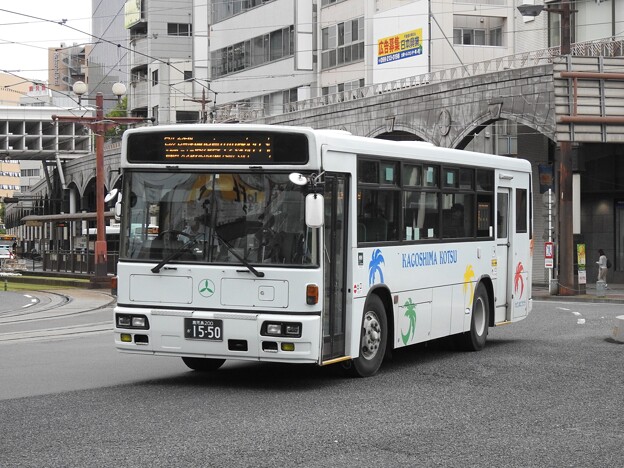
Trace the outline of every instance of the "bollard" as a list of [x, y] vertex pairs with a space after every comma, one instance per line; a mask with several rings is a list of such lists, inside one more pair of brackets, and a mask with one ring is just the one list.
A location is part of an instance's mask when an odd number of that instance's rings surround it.
[[596, 296], [600, 297], [604, 297], [606, 294], [606, 284], [605, 282], [600, 280], [596, 282]]
[[8, 282], [6, 278], [4, 281], [4, 291], [7, 291], [8, 289]]
[[615, 318], [615, 323], [612, 334], [612, 339], [617, 342], [624, 343], [624, 315], [620, 315]]

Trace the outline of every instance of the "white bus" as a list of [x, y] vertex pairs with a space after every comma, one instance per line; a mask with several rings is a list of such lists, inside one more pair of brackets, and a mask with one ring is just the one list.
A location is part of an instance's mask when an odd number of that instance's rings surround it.
[[[122, 146], [123, 194], [117, 305], [115, 309], [115, 346], [122, 352], [181, 357], [191, 370], [216, 370], [228, 359], [290, 363], [342, 364], [357, 376], [373, 376], [390, 350], [455, 334], [465, 349], [480, 350], [485, 344], [488, 328], [524, 319], [531, 310], [531, 166], [524, 160], [443, 148], [420, 142], [397, 142], [353, 136], [347, 132], [290, 127], [232, 124], [159, 126], [126, 131]], [[157, 226], [158, 236], [146, 237], [147, 226]]]

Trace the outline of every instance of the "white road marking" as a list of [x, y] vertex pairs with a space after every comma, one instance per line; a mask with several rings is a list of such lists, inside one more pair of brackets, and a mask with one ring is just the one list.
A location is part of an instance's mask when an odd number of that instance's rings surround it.
[[581, 313], [575, 311], [571, 313], [573, 313], [573, 314], [577, 316], [581, 316]]
[[562, 307], [557, 307], [557, 309], [566, 311], [570, 311], [570, 309]]
[[586, 323], [586, 320], [584, 319], [578, 319], [577, 322], [577, 324], [581, 325]]

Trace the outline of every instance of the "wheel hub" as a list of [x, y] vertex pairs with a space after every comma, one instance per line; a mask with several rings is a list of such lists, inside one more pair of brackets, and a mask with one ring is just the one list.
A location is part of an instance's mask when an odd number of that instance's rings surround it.
[[381, 341], [381, 328], [380, 323], [375, 313], [369, 311], [366, 314], [364, 320], [364, 332], [362, 338], [362, 356], [368, 360], [373, 359], [379, 350], [379, 348]]

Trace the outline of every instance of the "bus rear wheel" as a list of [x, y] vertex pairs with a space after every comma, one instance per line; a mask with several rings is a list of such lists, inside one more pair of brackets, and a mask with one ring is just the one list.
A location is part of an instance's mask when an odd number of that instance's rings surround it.
[[387, 342], [388, 331], [386, 314], [384, 306], [381, 300], [378, 296], [374, 295], [367, 300], [363, 317], [361, 332], [359, 352], [359, 357], [353, 360], [349, 369], [350, 373], [357, 377], [368, 377], [374, 375], [379, 369], [384, 358]]
[[489, 302], [486, 288], [480, 283], [475, 291], [473, 301], [470, 330], [461, 335], [461, 342], [462, 348], [468, 351], [480, 351], [485, 345], [488, 333], [489, 321]]
[[224, 364], [225, 360], [223, 359], [198, 358], [186, 357], [182, 357], [183, 362], [191, 369], [196, 371], [205, 372], [214, 371], [220, 368]]

